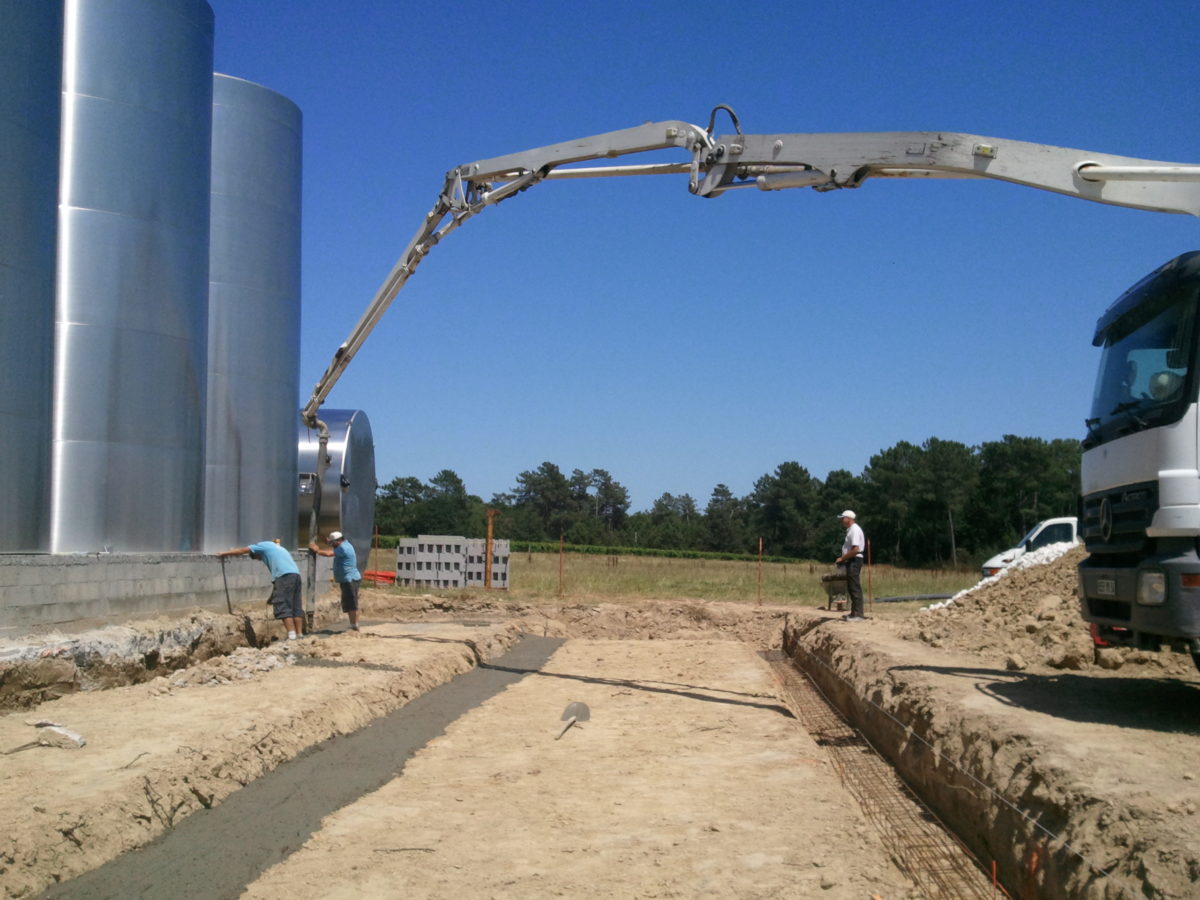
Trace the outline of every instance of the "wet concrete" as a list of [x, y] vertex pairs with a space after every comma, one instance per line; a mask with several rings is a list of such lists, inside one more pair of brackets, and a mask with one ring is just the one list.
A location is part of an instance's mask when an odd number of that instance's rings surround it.
[[104, 866], [42, 893], [44, 898], [132, 898], [169, 896], [178, 900], [215, 900], [236, 897], [263, 872], [298, 849], [320, 826], [322, 818], [383, 785], [401, 772], [408, 759], [461, 715], [543, 665], [563, 642], [559, 639], [528, 636], [508, 652], [407, 703], [404, 707], [351, 735], [330, 739], [232, 794], [216, 808], [195, 813], [157, 841], [121, 856]]

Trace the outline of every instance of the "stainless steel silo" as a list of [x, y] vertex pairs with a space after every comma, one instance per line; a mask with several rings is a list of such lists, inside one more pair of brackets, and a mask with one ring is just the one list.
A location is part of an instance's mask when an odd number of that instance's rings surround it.
[[199, 550], [201, 545], [204, 462], [213, 34], [213, 13], [204, 0], [66, 0], [65, 11], [51, 542], [53, 552]]
[[[330, 430], [328, 449], [329, 464], [323, 477], [318, 524], [318, 534], [325, 535], [334, 530], [342, 531], [354, 547], [362, 570], [366, 567], [373, 529], [376, 482], [373, 438], [368, 418], [362, 410], [321, 409], [318, 414]], [[298, 545], [306, 546], [309, 540], [311, 511], [315, 495], [311, 475], [316, 472], [319, 444], [317, 432], [299, 423], [298, 463], [299, 473]]]
[[61, 1], [0, 0], [0, 345], [0, 497], [0, 552], [36, 552], [49, 550], [50, 456], [53, 386], [55, 239], [57, 223], [63, 10]]
[[299, 402], [301, 178], [301, 112], [290, 100], [258, 84], [218, 74], [213, 79], [212, 194], [211, 199], [208, 376], [204, 547], [213, 551], [291, 534], [297, 514], [295, 433]]

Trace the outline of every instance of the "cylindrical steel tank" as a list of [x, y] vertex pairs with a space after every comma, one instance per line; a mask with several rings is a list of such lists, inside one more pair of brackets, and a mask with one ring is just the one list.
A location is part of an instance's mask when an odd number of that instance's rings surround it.
[[51, 542], [53, 552], [199, 550], [201, 546], [204, 463], [213, 35], [213, 10], [201, 0], [65, 0], [61, 190], [60, 194]]
[[[330, 460], [323, 478], [317, 531], [323, 536], [334, 530], [341, 531], [355, 548], [360, 571], [366, 568], [373, 529], [376, 486], [374, 447], [370, 424], [365, 412], [357, 410], [321, 409], [317, 415], [328, 425], [330, 435], [327, 452]], [[319, 444], [317, 431], [299, 424], [299, 489], [298, 544], [305, 547], [309, 541], [311, 514], [315, 493], [311, 476], [316, 473]]]
[[251, 82], [219, 74], [213, 76], [213, 113], [208, 348], [208, 374], [204, 548], [212, 551], [290, 535], [297, 517], [297, 460], [295, 448], [299, 387], [301, 187], [301, 112], [289, 99]]
[[50, 447], [52, 427], [55, 255], [57, 221], [63, 14], [61, 0], [0, 0], [0, 361], [0, 497], [0, 552], [43, 552], [49, 549]]

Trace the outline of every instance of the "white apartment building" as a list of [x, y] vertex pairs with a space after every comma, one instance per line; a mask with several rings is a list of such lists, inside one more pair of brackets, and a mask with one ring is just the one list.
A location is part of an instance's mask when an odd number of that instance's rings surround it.
[[[467, 539], [460, 536], [436, 535], [420, 535], [415, 538], [401, 538], [398, 547], [396, 584], [434, 589], [471, 587], [483, 587], [485, 578], [486, 544], [485, 539]], [[493, 588], [508, 589], [509, 540], [492, 541], [493, 552], [491, 582]]]

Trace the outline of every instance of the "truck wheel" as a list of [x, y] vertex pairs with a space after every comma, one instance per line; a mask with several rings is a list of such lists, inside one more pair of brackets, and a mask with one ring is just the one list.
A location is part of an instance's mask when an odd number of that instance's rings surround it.
[[1200, 652], [1192, 651], [1191, 655], [1193, 662], [1197, 669], [1200, 670]]

